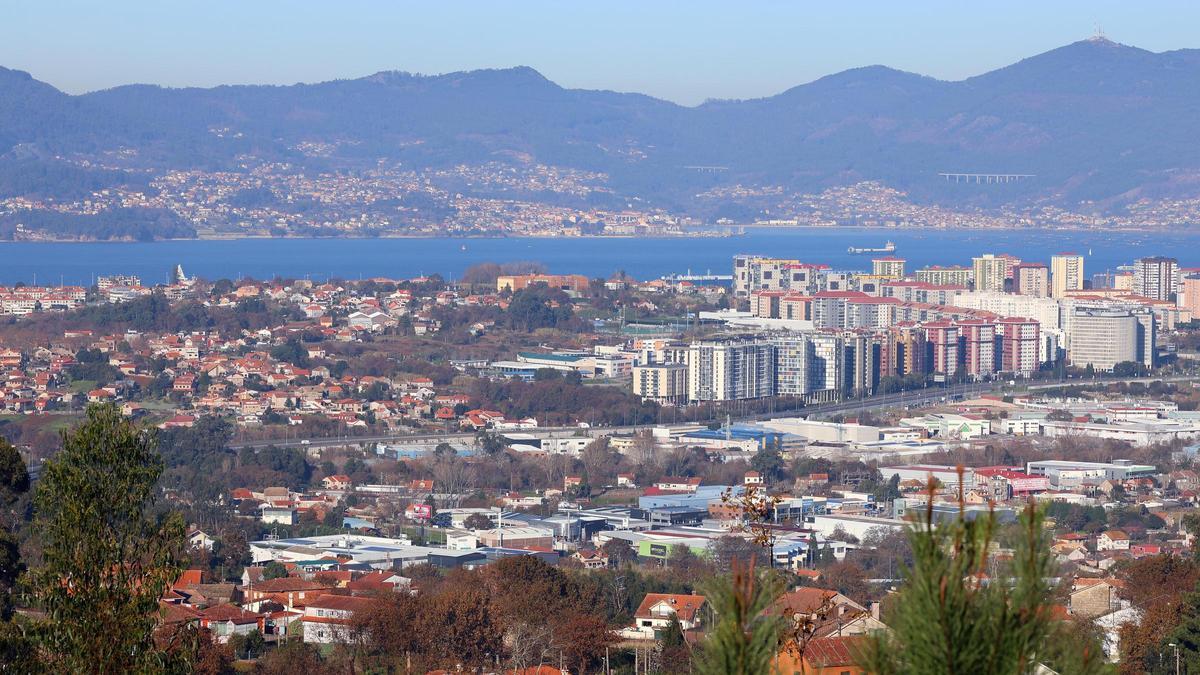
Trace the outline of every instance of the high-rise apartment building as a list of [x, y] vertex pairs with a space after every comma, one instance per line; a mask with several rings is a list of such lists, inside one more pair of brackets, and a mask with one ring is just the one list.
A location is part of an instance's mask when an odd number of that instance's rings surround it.
[[924, 324], [925, 337], [927, 346], [929, 368], [931, 372], [949, 376], [955, 375], [958, 371], [959, 361], [959, 340], [960, 332], [958, 326], [948, 321], [935, 321]]
[[873, 271], [874, 276], [892, 279], [902, 279], [905, 275], [905, 259], [892, 256], [872, 259]]
[[1181, 279], [1178, 295], [1178, 304], [1185, 309], [1189, 311], [1194, 319], [1200, 319], [1200, 274], [1188, 274]]
[[646, 400], [651, 400], [662, 404], [675, 405], [685, 404], [688, 399], [688, 366], [679, 362], [636, 366], [632, 369], [634, 393]]
[[715, 401], [749, 399], [771, 396], [775, 393], [775, 368], [774, 345], [755, 336], [729, 336], [693, 342], [689, 347], [687, 355], [688, 377], [688, 398], [692, 401]]
[[881, 376], [902, 376], [926, 372], [926, 347], [923, 329], [913, 321], [893, 326], [889, 331], [887, 344], [881, 351]]
[[1057, 298], [1065, 297], [1068, 291], [1080, 290], [1084, 288], [1084, 256], [1071, 253], [1060, 253], [1052, 256], [1050, 273], [1051, 277], [1051, 296]]
[[1012, 275], [1012, 268], [1021, 262], [1018, 258], [1008, 255], [986, 254], [973, 258], [973, 266], [974, 288], [978, 291], [996, 291], [1001, 292], [1005, 291], [1005, 283]]
[[775, 351], [776, 367], [775, 378], [776, 390], [779, 395], [802, 396], [824, 392], [841, 392], [845, 378], [845, 343], [841, 336], [830, 333], [808, 332], [783, 335], [772, 339]]
[[1040, 368], [1040, 352], [1041, 346], [1040, 325], [1036, 320], [1024, 318], [1007, 317], [998, 320], [997, 327], [1000, 332], [1000, 342], [1001, 348], [1000, 369], [1004, 372], [1028, 376]]
[[1046, 265], [1039, 263], [1021, 263], [1013, 267], [1013, 293], [1038, 297], [1046, 297], [1051, 294], [1049, 269]]
[[1163, 257], [1148, 257], [1136, 260], [1134, 264], [1133, 293], [1138, 295], [1157, 300], [1172, 300], [1177, 295], [1179, 271], [1178, 262], [1175, 258]]
[[966, 319], [956, 322], [959, 330], [962, 365], [966, 374], [975, 377], [982, 377], [990, 375], [996, 372], [996, 326], [993, 322], [982, 319]]
[[[846, 289], [850, 285], [838, 278], [836, 273], [830, 273], [827, 265], [806, 264], [798, 260], [742, 255], [734, 256], [733, 279], [733, 289], [736, 298], [748, 298], [753, 291], [789, 291], [812, 294], [831, 284], [838, 289]], [[831, 282], [828, 277], [832, 274], [834, 278]], [[845, 273], [848, 280], [850, 273]]]
[[961, 266], [933, 266], [916, 271], [915, 280], [939, 286], [955, 286], [966, 288], [971, 284], [972, 269]]

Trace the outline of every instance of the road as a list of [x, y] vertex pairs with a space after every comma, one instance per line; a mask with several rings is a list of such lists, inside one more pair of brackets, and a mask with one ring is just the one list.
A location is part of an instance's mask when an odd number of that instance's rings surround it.
[[[891, 407], [912, 407], [953, 400], [972, 398], [995, 390], [1034, 391], [1057, 388], [1064, 386], [1162, 381], [1167, 382], [1198, 381], [1196, 376], [1143, 376], [1145, 377], [1076, 379], [1041, 383], [1023, 382], [1010, 388], [1006, 381], [994, 381], [930, 387], [923, 389], [813, 405], [790, 411], [781, 411], [731, 416], [732, 421], [750, 421], [793, 416], [830, 416], [840, 414], [851, 415]], [[316, 448], [343, 446], [351, 444], [382, 443], [422, 444], [438, 442], [472, 441], [476, 434], [457, 432], [427, 432], [419, 434], [321, 437], [241, 442], [231, 443], [232, 448], [260, 448], [272, 445], [279, 447]], [[646, 428], [650, 425], [618, 425], [614, 426], [585, 428], [592, 436], [628, 433]], [[545, 438], [577, 433], [581, 428], [573, 427], [546, 427], [522, 432]], [[662, 424], [670, 429], [692, 427], [702, 423]]]

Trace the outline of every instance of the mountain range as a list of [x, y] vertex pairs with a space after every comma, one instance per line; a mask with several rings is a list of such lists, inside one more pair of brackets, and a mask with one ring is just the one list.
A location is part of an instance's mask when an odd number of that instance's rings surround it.
[[[139, 168], [230, 168], [245, 154], [328, 167], [363, 165], [385, 158], [420, 167], [489, 161], [527, 161], [604, 172], [619, 193], [673, 205], [685, 204], [698, 189], [717, 184], [778, 185], [797, 192], [873, 179], [907, 191], [916, 199], [989, 205], [1034, 200], [1074, 204], [1117, 205], [1142, 196], [1200, 196], [1200, 49], [1156, 53], [1099, 38], [1074, 43], [962, 81], [945, 81], [880, 66], [849, 69], [762, 99], [709, 101], [692, 108], [638, 94], [562, 88], [528, 67], [423, 76], [394, 72], [314, 84], [185, 88], [133, 85], [71, 96], [21, 71], [0, 68], [0, 196], [39, 191], [28, 171], [11, 168], [61, 157], [132, 148]], [[939, 172], [1034, 174], [1031, 179], [1000, 186], [955, 185], [937, 177]], [[336, 144], [332, 157], [308, 158], [293, 148], [302, 141]], [[80, 171], [59, 182], [99, 185], [115, 178]], [[697, 167], [723, 167], [717, 172], [697, 171]]]

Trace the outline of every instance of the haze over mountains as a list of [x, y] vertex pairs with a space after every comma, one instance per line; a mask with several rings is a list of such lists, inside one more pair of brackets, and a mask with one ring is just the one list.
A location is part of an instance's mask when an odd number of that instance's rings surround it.
[[[879, 180], [921, 199], [986, 206], [1042, 198], [1071, 205], [1087, 199], [1113, 205], [1142, 196], [1200, 196], [1200, 49], [1155, 53], [1101, 39], [1074, 43], [966, 80], [949, 82], [877, 66], [848, 70], [762, 99], [708, 102], [692, 108], [637, 94], [562, 88], [528, 67], [422, 76], [387, 71], [359, 79], [287, 86], [232, 86], [174, 89], [134, 84], [72, 97], [19, 71], [0, 69], [0, 196], [39, 192], [28, 171], [59, 156], [85, 155], [124, 148], [126, 168], [230, 168], [246, 155], [325, 168], [350, 168], [388, 158], [417, 166], [525, 160], [608, 173], [617, 192], [678, 208], [698, 189], [718, 184], [760, 184], [804, 192], [864, 180]], [[945, 184], [937, 172], [1036, 173], [1035, 179], [987, 189]], [[78, 183], [87, 189], [129, 177], [73, 169], [54, 189]], [[314, 158], [293, 149], [301, 141], [336, 144], [330, 156]], [[728, 167], [720, 173], [701, 173], [696, 166]]]

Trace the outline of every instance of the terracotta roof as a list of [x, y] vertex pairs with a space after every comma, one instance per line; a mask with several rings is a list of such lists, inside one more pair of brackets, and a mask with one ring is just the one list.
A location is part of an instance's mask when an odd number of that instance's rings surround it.
[[203, 583], [203, 571], [199, 569], [186, 569], [180, 576], [173, 586], [173, 588], [189, 588], [197, 585]]
[[161, 617], [161, 621], [166, 624], [173, 624], [190, 622], [199, 619], [200, 615], [197, 611], [191, 608], [176, 604], [160, 602]]
[[848, 666], [857, 665], [855, 656], [865, 643], [866, 638], [862, 636], [844, 636], [842, 637], [826, 637], [814, 639], [808, 642], [804, 655], [805, 661], [814, 666], [821, 668], [837, 666]]
[[261, 581], [252, 590], [258, 593], [283, 593], [297, 591], [305, 591], [329, 589], [331, 585], [314, 580], [310, 580], [292, 577], [283, 577]]
[[203, 620], [209, 622], [232, 622], [236, 624], [242, 624], [257, 623], [261, 617], [261, 615], [230, 604], [221, 604], [206, 609], [199, 612], [199, 617]]
[[315, 600], [306, 603], [306, 608], [313, 608], [355, 612], [363, 610], [368, 608], [375, 604], [375, 600], [366, 597], [354, 596], [334, 595], [330, 594], [321, 596]]
[[652, 616], [651, 611], [654, 606], [664, 602], [668, 603], [673, 609], [677, 617], [682, 621], [694, 622], [698, 611], [706, 601], [706, 597], [699, 595], [668, 594], [648, 593], [643, 599], [635, 613], [635, 617], [642, 618], [648, 618]]
[[837, 595], [836, 591], [832, 590], [808, 587], [800, 587], [782, 594], [774, 603], [768, 611], [782, 615], [811, 614], [817, 611], [824, 604]]

